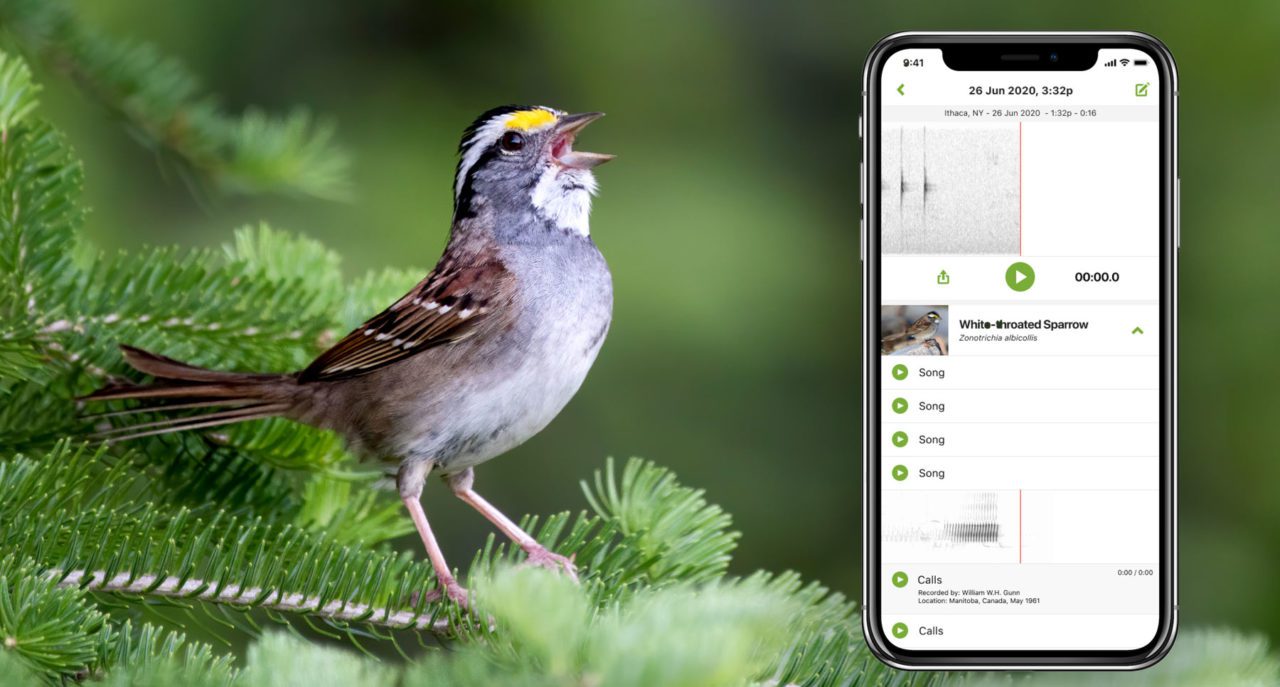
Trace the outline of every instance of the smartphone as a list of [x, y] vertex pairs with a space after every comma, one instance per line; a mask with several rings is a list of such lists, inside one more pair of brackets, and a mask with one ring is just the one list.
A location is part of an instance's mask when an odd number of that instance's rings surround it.
[[864, 384], [864, 632], [873, 653], [892, 666], [919, 669], [1038, 668], [1131, 669], [1153, 664], [1169, 651], [1176, 632], [1176, 277], [1178, 242], [1177, 81], [1174, 61], [1162, 42], [1141, 33], [903, 33], [880, 40], [866, 60], [860, 133], [863, 148]]

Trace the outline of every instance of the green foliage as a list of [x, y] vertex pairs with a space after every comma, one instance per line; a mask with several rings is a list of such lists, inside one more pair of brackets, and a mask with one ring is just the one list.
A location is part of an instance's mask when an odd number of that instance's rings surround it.
[[0, 89], [4, 94], [4, 100], [0, 102], [0, 135], [8, 131], [23, 120], [37, 105], [36, 96], [40, 89], [39, 85], [32, 82], [30, 71], [22, 61], [7, 59], [0, 66]]
[[722, 576], [728, 565], [731, 552], [739, 535], [728, 530], [731, 519], [720, 507], [706, 502], [702, 491], [679, 486], [671, 472], [650, 464], [632, 461], [624, 469], [620, 485], [615, 479], [613, 463], [610, 459], [604, 472], [596, 475], [594, 492], [583, 482], [583, 489], [594, 510], [602, 517], [617, 522], [621, 532], [634, 538], [636, 548], [655, 561], [645, 575], [651, 584], [670, 579], [697, 581], [715, 579]]
[[38, 90], [31, 82], [29, 71], [22, 62], [0, 54], [0, 127], [0, 317], [8, 342], [28, 338], [34, 333], [21, 325], [28, 314], [41, 307], [44, 291], [57, 281], [69, 261], [68, 250], [84, 212], [76, 203], [82, 182], [80, 163], [73, 159], [64, 139], [45, 123], [31, 120]]
[[[345, 198], [349, 193], [347, 181], [348, 156], [333, 143], [334, 127], [301, 109], [284, 116], [272, 116], [251, 108], [240, 117], [230, 116], [181, 63], [160, 53], [153, 46], [109, 37], [81, 23], [62, 0], [4, 0], [0, 2], [0, 22], [10, 46], [72, 79], [84, 92], [128, 124], [131, 132], [148, 148], [169, 153], [183, 170], [195, 171], [227, 191], [247, 193], [287, 193], [329, 199]], [[0, 129], [10, 115], [20, 116], [32, 106], [0, 102]], [[10, 94], [22, 96], [22, 90], [2, 84]], [[0, 82], [8, 81], [0, 72]]]
[[[114, 626], [86, 592], [62, 582], [34, 562], [11, 552], [0, 558], [0, 673], [6, 685], [13, 684], [25, 675], [30, 678], [25, 684], [37, 684], [37, 678], [108, 676], [108, 684], [190, 684], [189, 680], [199, 675], [202, 684], [228, 685], [234, 674], [229, 657], [215, 656], [208, 645], [187, 642], [184, 635], [144, 624], [135, 631], [129, 620]], [[123, 681], [125, 668], [130, 681]]]
[[54, 675], [72, 673], [89, 665], [95, 659], [99, 636], [104, 630], [106, 617], [76, 590], [59, 590], [54, 579], [40, 575], [37, 568], [9, 553], [0, 562], [0, 634], [5, 652], [11, 652], [33, 671]]
[[[847, 599], [791, 573], [726, 574], [738, 536], [727, 513], [662, 467], [634, 458], [616, 471], [612, 460], [583, 487], [590, 510], [523, 520], [526, 530], [580, 566], [581, 584], [543, 570], [517, 567], [524, 553], [491, 537], [460, 577], [474, 590], [474, 612], [442, 601], [431, 568], [389, 542], [411, 530], [394, 497], [371, 488], [375, 475], [359, 467], [334, 435], [275, 420], [113, 446], [85, 443], [94, 429], [148, 418], [122, 406], [85, 420], [73, 397], [116, 378], [131, 377], [115, 347], [123, 341], [216, 367], [289, 370], [412, 284], [416, 274], [390, 270], [362, 277], [343, 289], [337, 256], [316, 242], [261, 226], [242, 228], [222, 250], [155, 249], [139, 254], [102, 255], [80, 240], [80, 168], [61, 136], [35, 117], [35, 88], [23, 63], [0, 54], [0, 392], [0, 649], [0, 675], [13, 684], [91, 679], [106, 685], [689, 685], [788, 685], [931, 684], [942, 676], [898, 673], [873, 660], [861, 639], [857, 611]], [[146, 49], [65, 41], [69, 22], [57, 5], [43, 14], [31, 3], [7, 2], [0, 9], [26, 18], [5, 28], [39, 45], [78, 46], [65, 55], [95, 88], [107, 83], [120, 108], [142, 123], [198, 115], [189, 132], [213, 126], [177, 67]], [[1255, 639], [1203, 634], [1157, 674], [1196, 680], [1211, 675], [1241, 682], [1275, 680], [1277, 663]], [[308, 144], [274, 146], [266, 124], [250, 122], [238, 139], [260, 153], [227, 156], [183, 134], [176, 148], [196, 160], [227, 157], [260, 187], [283, 175], [280, 157], [315, 155]], [[284, 631], [264, 634], [265, 622]]]
[[184, 635], [144, 624], [135, 632], [128, 620], [120, 624], [119, 633], [106, 633], [99, 652], [100, 666], [91, 674], [98, 683], [111, 687], [164, 687], [175, 685], [226, 687], [235, 681], [236, 671], [229, 656], [215, 654], [209, 645], [189, 642]]
[[495, 620], [497, 645], [472, 644], [458, 656], [428, 664], [429, 669], [412, 672], [409, 684], [430, 684], [442, 674], [450, 676], [444, 684], [597, 684], [644, 687], [651, 685], [699, 687], [742, 685], [757, 679], [789, 644], [790, 620], [803, 609], [796, 599], [759, 585], [727, 583], [650, 588], [600, 610], [590, 607], [580, 589], [564, 578], [543, 570], [505, 568], [492, 577], [476, 581], [477, 599], [483, 599], [480, 610]]
[[[20, 457], [0, 466], [0, 492], [7, 496], [0, 510], [3, 550], [41, 562], [49, 573], [65, 584], [120, 594], [154, 594], [181, 601], [222, 603], [244, 610], [262, 607], [278, 611], [312, 613], [340, 627], [375, 617], [391, 625], [412, 624], [420, 620], [407, 601], [413, 594], [424, 600], [435, 584], [429, 567], [411, 562], [407, 557], [341, 545], [291, 524], [277, 524], [267, 517], [237, 517], [211, 505], [194, 509], [161, 507], [144, 499], [146, 485], [126, 461], [102, 470], [102, 451], [71, 450], [65, 442], [38, 461]], [[404, 610], [403, 620], [384, 621]]]
[[41, 683], [38, 674], [32, 671], [22, 660], [19, 655], [11, 651], [0, 650], [0, 675], [4, 676], [7, 687], [39, 687]]
[[324, 532], [332, 540], [346, 544], [356, 544], [367, 539], [375, 542], [397, 538], [415, 531], [411, 521], [404, 517], [403, 506], [397, 501], [379, 499], [377, 493], [367, 479], [360, 483], [349, 478], [320, 473], [311, 476], [303, 491], [302, 504], [294, 522], [307, 529]]

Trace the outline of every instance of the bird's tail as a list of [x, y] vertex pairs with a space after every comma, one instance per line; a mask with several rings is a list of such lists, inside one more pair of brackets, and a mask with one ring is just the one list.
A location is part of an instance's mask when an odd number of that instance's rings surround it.
[[145, 401], [140, 406], [124, 410], [91, 415], [85, 419], [104, 420], [144, 413], [183, 413], [154, 421], [109, 427], [94, 434], [95, 438], [123, 441], [143, 437], [219, 426], [285, 414], [293, 406], [297, 383], [292, 375], [239, 373], [205, 369], [133, 347], [120, 346], [126, 362], [136, 370], [155, 377], [155, 382], [146, 385], [120, 384], [109, 385], [80, 399], [88, 402], [134, 399]]

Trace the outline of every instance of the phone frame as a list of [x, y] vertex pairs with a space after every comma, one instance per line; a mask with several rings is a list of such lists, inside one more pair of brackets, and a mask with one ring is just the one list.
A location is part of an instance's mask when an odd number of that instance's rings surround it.
[[[938, 670], [1024, 669], [1140, 669], [1158, 662], [1171, 648], [1177, 632], [1177, 523], [1176, 518], [1177, 378], [1176, 293], [1179, 240], [1179, 179], [1177, 157], [1177, 69], [1171, 54], [1160, 40], [1140, 32], [909, 32], [890, 35], [877, 42], [867, 57], [863, 77], [863, 115], [858, 125], [862, 148], [862, 246], [864, 290], [863, 354], [863, 492], [863, 633], [872, 652], [882, 661], [896, 668]], [[880, 284], [880, 234], [879, 183], [879, 133], [881, 128], [879, 85], [885, 61], [904, 48], [940, 48], [1009, 49], [1013, 47], [1047, 51], [1086, 48], [1135, 48], [1148, 54], [1158, 71], [1160, 81], [1160, 191], [1159, 200], [1160, 318], [1160, 548], [1159, 621], [1152, 642], [1133, 651], [909, 650], [897, 647], [883, 632], [879, 604], [881, 589], [879, 497], [881, 486], [881, 420], [879, 332]], [[1063, 60], [1063, 66], [1040, 64], [1034, 71], [1068, 70], [1074, 67]], [[1023, 63], [1011, 63], [1002, 69], [1032, 71]]]

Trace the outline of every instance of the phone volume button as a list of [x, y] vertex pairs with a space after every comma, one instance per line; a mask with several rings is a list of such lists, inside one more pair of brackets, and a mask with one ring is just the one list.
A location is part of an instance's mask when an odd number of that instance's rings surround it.
[[1181, 224], [1180, 213], [1181, 205], [1180, 178], [1175, 178], [1174, 218], [1174, 222], [1176, 249], [1180, 252], [1180, 236]]

